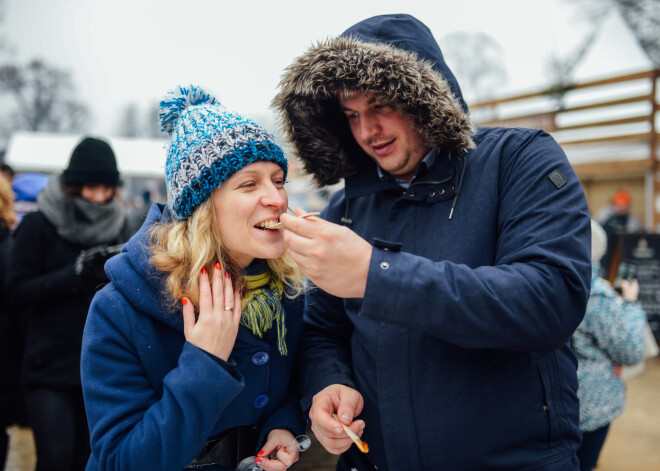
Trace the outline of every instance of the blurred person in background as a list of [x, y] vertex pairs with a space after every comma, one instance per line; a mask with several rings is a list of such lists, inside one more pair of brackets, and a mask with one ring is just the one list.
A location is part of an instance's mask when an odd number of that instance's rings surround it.
[[15, 198], [14, 207], [16, 211], [19, 223], [28, 212], [38, 211], [37, 199], [38, 195], [45, 187], [48, 181], [48, 175], [43, 173], [29, 172], [23, 172], [15, 177], [12, 182], [12, 189], [14, 190]]
[[0, 167], [0, 175], [4, 176], [9, 182], [11, 182], [15, 175], [15, 173], [12, 167], [7, 164], [1, 164]]
[[607, 237], [607, 246], [600, 263], [601, 274], [604, 278], [608, 276], [613, 253], [617, 242], [617, 234], [638, 232], [643, 230], [643, 226], [638, 217], [631, 213], [632, 197], [628, 190], [623, 189], [616, 192], [613, 196], [610, 204], [600, 209], [596, 214], [594, 218], [604, 230]]
[[74, 148], [67, 167], [61, 174], [52, 176], [37, 198], [38, 210], [25, 215], [14, 234], [14, 246], [10, 256], [8, 277], [9, 303], [26, 316], [26, 336], [21, 375], [30, 425], [33, 429], [37, 454], [37, 470], [83, 470], [89, 455], [89, 438], [83, 403], [80, 375], [80, 353], [83, 329], [90, 302], [98, 287], [108, 282], [102, 266], [119, 244], [128, 239], [125, 210], [116, 196], [120, 180], [114, 153], [107, 142], [87, 136]]
[[599, 276], [599, 263], [607, 247], [607, 237], [605, 231], [596, 221], [592, 220], [592, 259], [593, 265], [591, 287], [591, 292], [584, 319], [572, 337], [572, 345], [578, 359], [578, 397], [580, 401], [580, 428], [583, 438], [578, 454], [581, 471], [590, 471], [595, 468], [611, 422], [623, 412], [626, 398], [624, 381], [620, 376], [620, 365], [635, 365], [643, 360], [646, 315], [638, 301], [639, 287], [637, 280], [621, 280], [622, 297], [618, 295], [608, 281]]
[[22, 349], [21, 337], [18, 333], [17, 319], [7, 305], [6, 280], [7, 260], [11, 250], [11, 232], [17, 221], [16, 215], [13, 207], [14, 196], [8, 179], [0, 175], [0, 468], [4, 465], [7, 456], [8, 442], [7, 427], [20, 421], [22, 398], [20, 390], [20, 353]]

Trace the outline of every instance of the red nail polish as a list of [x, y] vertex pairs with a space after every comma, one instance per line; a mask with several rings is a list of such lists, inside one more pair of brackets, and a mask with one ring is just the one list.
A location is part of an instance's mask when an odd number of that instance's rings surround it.
[[258, 452], [258, 456], [260, 456], [264, 454], [263, 450]]
[[186, 298], [182, 298], [181, 301], [182, 305], [186, 305], [188, 301]]
[[222, 268], [221, 264], [219, 262], [215, 264], [216, 268], [216, 269], [221, 270]]
[[228, 271], [225, 271], [225, 276], [226, 278], [230, 278], [230, 275]]
[[276, 449], [279, 450], [282, 448], [282, 445], [278, 445]]
[[205, 267], [203, 267], [201, 271], [202, 273], [203, 274], [207, 274], [207, 271]]
[[258, 457], [256, 457], [255, 460], [255, 462], [260, 463], [262, 462], [262, 459]]

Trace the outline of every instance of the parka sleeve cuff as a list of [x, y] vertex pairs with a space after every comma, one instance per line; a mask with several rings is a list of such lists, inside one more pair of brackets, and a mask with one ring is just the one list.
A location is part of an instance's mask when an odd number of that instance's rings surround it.
[[393, 312], [400, 301], [401, 280], [410, 275], [406, 270], [405, 253], [395, 252], [386, 248], [379, 248], [376, 244], [372, 252], [364, 298], [360, 310], [360, 315], [371, 319], [386, 320], [383, 315], [386, 312]]

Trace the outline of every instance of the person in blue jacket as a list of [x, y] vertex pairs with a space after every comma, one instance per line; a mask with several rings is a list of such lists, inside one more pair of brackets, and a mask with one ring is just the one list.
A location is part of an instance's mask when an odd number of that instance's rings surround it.
[[281, 229], [269, 229], [288, 207], [284, 185], [289, 164], [272, 136], [256, 123], [223, 107], [214, 97], [195, 85], [171, 91], [160, 104], [161, 127], [171, 135], [165, 167], [168, 203], [153, 205], [142, 228], [105, 267], [111, 282], [94, 297], [85, 326], [81, 364], [83, 391], [90, 431], [92, 455], [86, 470], [180, 470], [187, 468], [210, 470], [234, 469], [240, 460], [255, 454], [264, 470], [285, 470], [299, 458], [293, 439], [305, 430], [305, 420], [290, 382], [302, 323], [303, 277], [286, 253]]
[[[306, 168], [322, 186], [345, 180], [317, 221], [281, 215], [288, 252], [317, 288], [307, 292], [301, 351], [302, 406], [309, 411], [314, 434], [328, 451], [340, 455], [338, 469], [416, 470], [421, 469], [473, 470], [578, 470], [576, 451], [580, 443], [576, 361], [568, 341], [583, 318], [590, 288], [590, 217], [583, 190], [562, 149], [547, 133], [533, 129], [477, 128], [471, 124], [459, 87], [429, 29], [412, 16], [380, 15], [360, 22], [337, 37], [319, 42], [287, 67], [274, 100], [288, 138]], [[361, 455], [331, 414], [366, 440], [372, 451]]]

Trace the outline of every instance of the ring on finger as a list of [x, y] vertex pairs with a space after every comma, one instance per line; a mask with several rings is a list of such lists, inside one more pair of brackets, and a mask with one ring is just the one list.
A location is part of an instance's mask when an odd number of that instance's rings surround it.
[[233, 311], [234, 308], [229, 306], [225, 306], [224, 309], [226, 311]]

